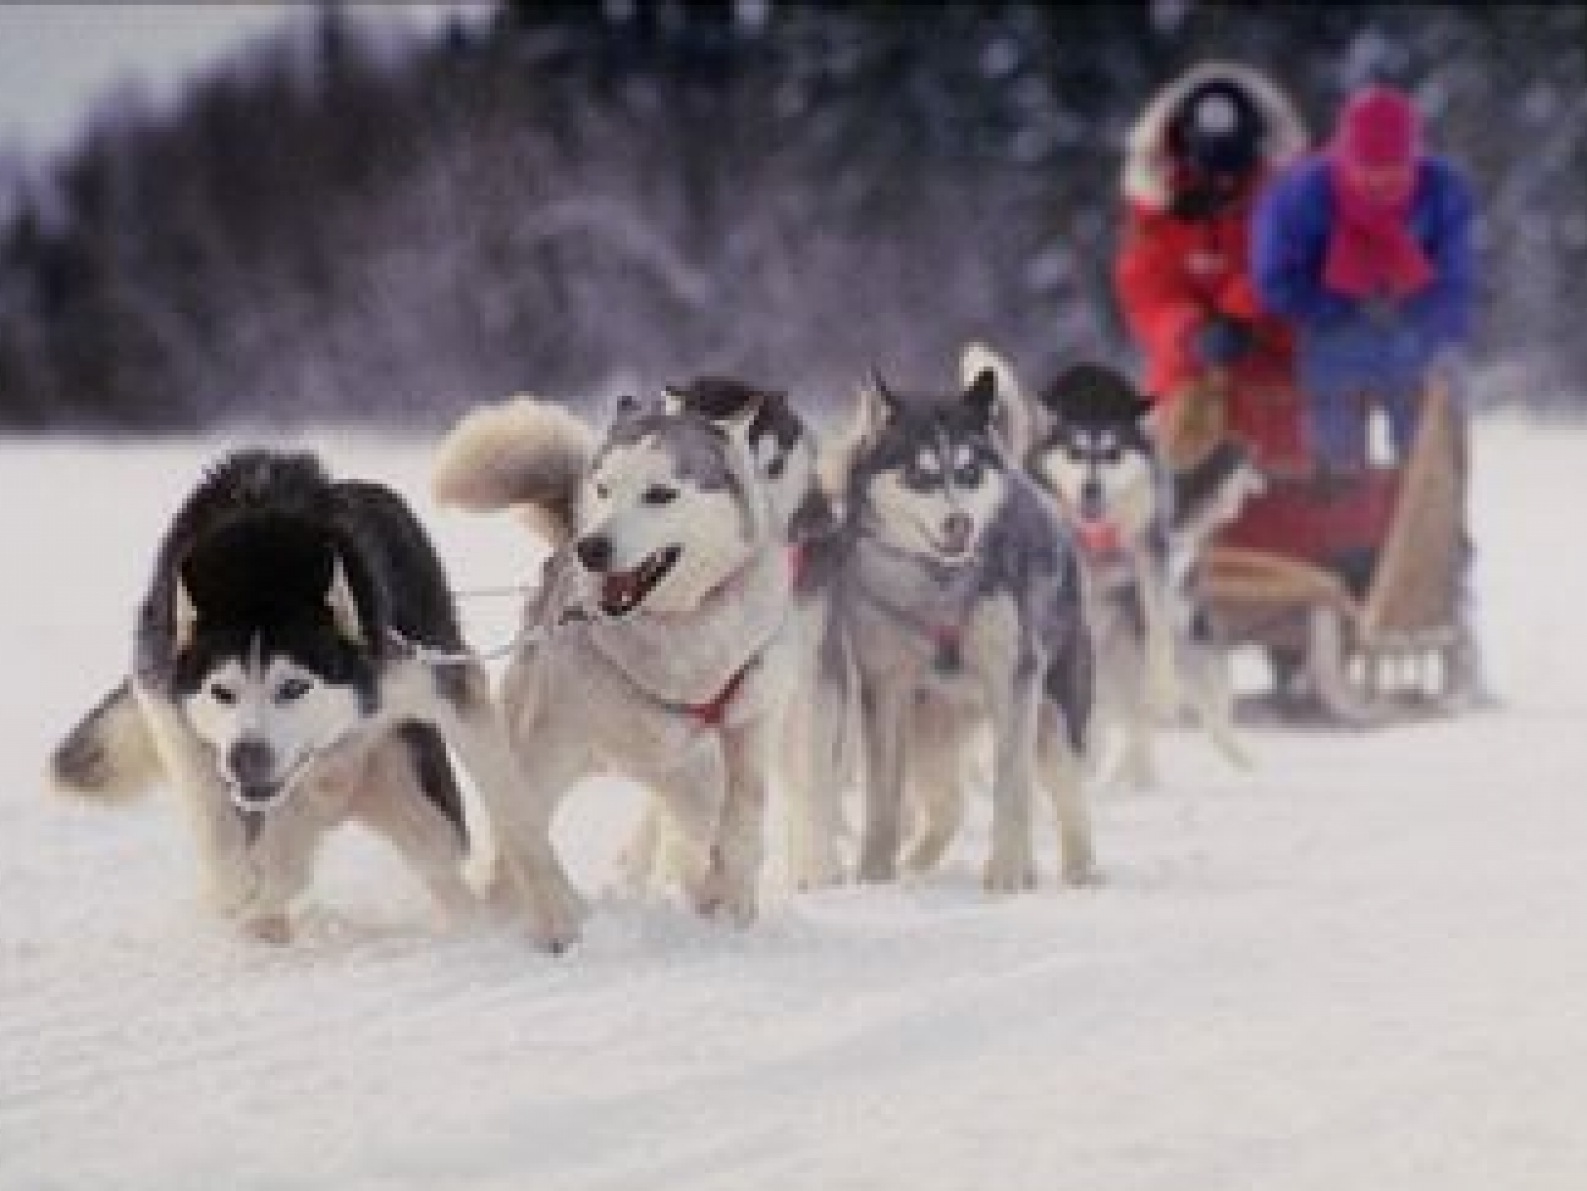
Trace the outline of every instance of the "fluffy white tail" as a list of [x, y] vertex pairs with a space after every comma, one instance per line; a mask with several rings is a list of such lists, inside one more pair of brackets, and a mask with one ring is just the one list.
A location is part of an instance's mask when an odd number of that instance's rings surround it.
[[143, 794], [158, 783], [163, 771], [145, 719], [128, 682], [124, 681], [85, 716], [52, 754], [50, 769], [51, 784], [61, 792], [107, 802], [126, 801]]
[[579, 488], [595, 446], [591, 428], [561, 406], [527, 397], [517, 397], [479, 408], [465, 416], [442, 441], [432, 472], [432, 493], [438, 504], [481, 513], [513, 507], [525, 512], [556, 546], [564, 543], [573, 531]]

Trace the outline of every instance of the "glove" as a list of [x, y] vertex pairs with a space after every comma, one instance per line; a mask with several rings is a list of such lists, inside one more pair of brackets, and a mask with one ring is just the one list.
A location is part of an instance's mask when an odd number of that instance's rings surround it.
[[1220, 315], [1209, 319], [1196, 330], [1193, 337], [1193, 350], [1198, 360], [1205, 366], [1222, 366], [1234, 363], [1249, 353], [1254, 345], [1254, 336], [1249, 324], [1242, 320]]

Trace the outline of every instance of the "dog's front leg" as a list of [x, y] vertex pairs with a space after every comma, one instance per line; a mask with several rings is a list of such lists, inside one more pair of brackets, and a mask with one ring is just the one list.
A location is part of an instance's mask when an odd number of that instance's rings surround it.
[[1082, 886], [1097, 879], [1091, 821], [1083, 777], [1083, 765], [1074, 752], [1064, 712], [1055, 704], [1044, 699], [1039, 714], [1039, 753], [1043, 775], [1048, 785], [1057, 823], [1061, 876], [1066, 884]]
[[757, 907], [757, 889], [764, 857], [765, 814], [768, 788], [769, 742], [777, 721], [773, 717], [761, 716], [747, 723], [722, 732], [727, 775], [726, 790], [713, 866], [720, 875], [722, 889], [720, 904], [737, 924], [746, 925], [755, 919]]
[[1034, 762], [1041, 694], [1035, 657], [1021, 654], [1009, 684], [994, 684], [990, 696], [995, 743], [992, 844], [984, 876], [985, 887], [992, 892], [1012, 892], [1034, 886], [1035, 870], [1031, 835], [1031, 812]]
[[1227, 654], [1214, 642], [1189, 639], [1183, 642], [1189, 701], [1199, 724], [1227, 760], [1238, 768], [1247, 769], [1254, 767], [1254, 760], [1234, 728], [1234, 695]]
[[898, 676], [883, 676], [880, 682], [867, 677], [864, 695], [866, 775], [865, 788], [865, 823], [858, 874], [860, 881], [879, 882], [895, 880], [901, 835], [901, 813], [905, 775], [904, 745], [915, 687]]
[[543, 772], [537, 761], [535, 770], [519, 766], [482, 666], [465, 666], [455, 696], [437, 695], [434, 673], [417, 663], [410, 663], [403, 682], [390, 684], [394, 694], [392, 712], [434, 724], [459, 757], [475, 785], [496, 834], [498, 875], [518, 897], [537, 943], [554, 953], [564, 950], [577, 939], [584, 909], [551, 844], [550, 825], [558, 797], [577, 775]]
[[837, 843], [843, 831], [842, 804], [843, 775], [838, 771], [846, 707], [820, 687], [816, 696], [790, 700], [784, 715], [784, 764], [781, 776], [786, 795], [786, 820], [789, 878], [795, 888], [808, 890], [838, 883], [844, 874]]
[[[243, 821], [228, 795], [211, 758], [179, 713], [166, 698], [135, 683], [133, 688], [163, 770], [183, 803], [195, 845], [203, 898], [213, 911], [227, 918], [249, 920], [249, 908], [259, 890], [259, 874], [250, 857]], [[289, 933], [284, 922], [253, 933], [279, 938]]]
[[468, 847], [464, 832], [439, 809], [427, 788], [413, 751], [417, 746], [394, 735], [373, 748], [349, 807], [349, 814], [388, 840], [418, 874], [445, 915], [452, 920], [462, 920], [475, 914], [480, 905], [462, 873]]
[[640, 818], [619, 856], [618, 864], [624, 884], [635, 893], [644, 893], [658, 877], [665, 830], [662, 807], [655, 798], [647, 798]]
[[669, 871], [678, 875], [694, 907], [702, 913], [711, 913], [722, 900], [719, 848], [728, 782], [727, 767], [721, 742], [716, 733], [703, 734], [686, 748], [683, 756], [664, 772], [653, 774], [639, 772], [633, 776], [649, 785], [665, 806], [670, 820], [660, 833], [665, 843], [663, 862]]

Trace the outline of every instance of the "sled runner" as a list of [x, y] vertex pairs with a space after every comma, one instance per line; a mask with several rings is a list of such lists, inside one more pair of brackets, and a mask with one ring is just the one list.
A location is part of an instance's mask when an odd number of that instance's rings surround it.
[[1461, 515], [1466, 478], [1464, 431], [1446, 390], [1437, 383], [1425, 394], [1417, 438], [1407, 460], [1396, 466], [1375, 465], [1346, 477], [1314, 474], [1275, 478], [1222, 533], [1202, 564], [1202, 594], [1213, 624], [1230, 646], [1254, 645], [1264, 650], [1273, 666], [1275, 694], [1284, 699], [1303, 689], [1332, 721], [1365, 727], [1450, 708], [1471, 686], [1471, 646], [1456, 605], [1465, 545]]

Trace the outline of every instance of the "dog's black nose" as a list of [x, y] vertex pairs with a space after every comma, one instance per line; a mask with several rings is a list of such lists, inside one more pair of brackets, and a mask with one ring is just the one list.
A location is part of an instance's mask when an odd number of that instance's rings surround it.
[[275, 759], [272, 747], [263, 741], [252, 739], [243, 739], [234, 744], [227, 753], [227, 765], [234, 782], [241, 788], [252, 789], [268, 786], [274, 777]]
[[603, 572], [610, 566], [612, 554], [612, 546], [609, 538], [599, 533], [580, 538], [576, 546], [576, 551], [581, 562], [586, 569], [593, 572]]
[[1094, 478], [1088, 478], [1082, 485], [1080, 496], [1080, 513], [1086, 519], [1097, 519], [1104, 514], [1104, 495], [1101, 482]]
[[968, 514], [955, 510], [945, 518], [942, 527], [942, 537], [945, 544], [952, 549], [963, 550], [968, 544], [975, 524]]

